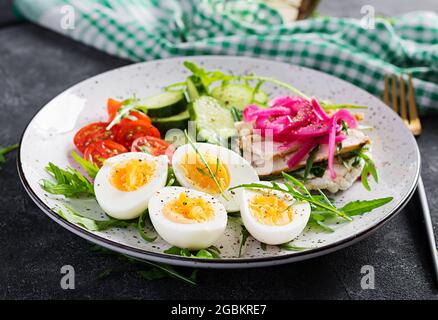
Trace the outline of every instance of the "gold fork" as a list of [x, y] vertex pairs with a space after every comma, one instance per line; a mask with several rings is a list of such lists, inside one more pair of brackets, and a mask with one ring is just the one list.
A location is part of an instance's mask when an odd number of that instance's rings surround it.
[[[397, 76], [392, 73], [391, 80], [391, 93], [389, 87], [389, 78], [387, 74], [385, 74], [384, 81], [384, 92], [383, 99], [386, 104], [392, 108], [395, 112], [399, 114], [403, 121], [414, 135], [417, 136], [421, 134], [422, 129], [416, 106], [414, 90], [412, 82], [412, 75], [409, 73], [408, 86], [408, 98], [409, 104], [407, 109], [406, 102], [405, 82], [402, 74], [399, 78], [399, 83], [397, 86]], [[422, 209], [423, 216], [427, 235], [429, 248], [432, 254], [433, 270], [436, 282], [438, 285], [438, 256], [432, 222], [429, 208], [424, 186], [421, 176], [419, 176], [417, 190]]]
[[415, 99], [415, 95], [412, 80], [412, 76], [413, 75], [409, 74], [408, 85], [408, 99], [409, 103], [407, 108], [406, 101], [405, 81], [403, 75], [400, 75], [398, 82], [396, 74], [392, 74], [391, 79], [391, 91], [390, 93], [389, 78], [387, 74], [385, 74], [384, 81], [384, 94], [383, 99], [385, 103], [389, 106], [391, 106], [394, 111], [399, 114], [403, 121], [408, 127], [412, 133], [416, 136], [420, 135], [422, 131], [421, 123], [419, 118], [416, 104]]

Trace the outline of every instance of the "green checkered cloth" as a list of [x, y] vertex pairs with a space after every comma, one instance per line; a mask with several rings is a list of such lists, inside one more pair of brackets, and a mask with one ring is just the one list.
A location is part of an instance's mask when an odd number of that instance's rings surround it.
[[38, 0], [15, 0], [15, 10], [29, 20], [59, 32], [105, 52], [135, 61], [140, 61], [186, 55], [244, 55], [282, 61], [320, 70], [353, 83], [378, 96], [382, 96], [384, 73], [413, 73], [417, 102], [423, 114], [438, 112], [438, 15], [431, 12], [415, 12], [389, 19], [377, 18], [373, 29], [363, 28], [360, 20], [329, 17], [314, 18], [290, 24], [283, 23], [281, 15], [274, 9], [259, 1], [252, 0]]

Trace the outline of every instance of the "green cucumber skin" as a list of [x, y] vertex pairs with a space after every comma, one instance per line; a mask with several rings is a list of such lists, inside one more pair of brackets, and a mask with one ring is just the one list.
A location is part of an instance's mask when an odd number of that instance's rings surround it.
[[217, 87], [212, 90], [211, 96], [221, 101], [226, 108], [230, 108], [234, 107], [237, 109], [242, 111], [248, 105], [252, 103], [263, 105], [267, 103], [268, 99], [268, 95], [263, 91], [260, 90], [255, 96], [252, 102], [252, 88], [246, 85], [242, 84], [228, 84], [226, 85]]
[[[235, 134], [234, 130], [234, 122], [232, 114], [230, 109], [223, 107], [221, 103], [216, 99], [212, 97], [208, 96], [203, 96], [194, 102], [189, 104], [189, 108], [188, 108], [190, 115], [190, 119], [196, 122], [196, 127], [199, 137], [210, 143], [217, 144], [221, 142], [219, 138], [223, 138], [227, 139]], [[221, 127], [222, 130], [226, 128], [230, 129], [230, 134], [226, 135], [228, 136], [219, 137], [218, 133], [214, 132], [209, 128], [203, 128], [202, 125], [204, 124], [200, 124], [198, 113], [205, 111], [206, 106], [198, 106], [199, 103], [205, 100], [210, 100], [204, 102], [212, 103], [217, 103], [217, 107], [223, 109], [224, 116], [227, 116], [227, 111], [229, 114], [230, 126], [232, 123], [232, 127], [228, 126]], [[208, 131], [208, 135], [203, 135], [204, 131]]]
[[[147, 110], [148, 116], [152, 118], [163, 118], [173, 116], [178, 114], [182, 112], [187, 109], [187, 101], [183, 93], [184, 92], [164, 92], [146, 99], [145, 99], [144, 103]], [[175, 102], [168, 103], [170, 101], [165, 101], [164, 98], [162, 103], [158, 105], [147, 107], [147, 101], [161, 95], [165, 96], [168, 95], [173, 99], [175, 99], [175, 96], [179, 95], [182, 97]]]
[[153, 124], [162, 134], [163, 137], [167, 131], [173, 129], [187, 130], [188, 124], [189, 119], [188, 119], [184, 121], [166, 122], [153, 122]]
[[152, 123], [158, 130], [164, 134], [166, 132], [171, 129], [179, 129], [183, 130], [187, 129], [188, 123], [189, 120], [190, 122], [190, 113], [186, 110], [179, 114], [171, 117], [159, 118], [152, 118]]

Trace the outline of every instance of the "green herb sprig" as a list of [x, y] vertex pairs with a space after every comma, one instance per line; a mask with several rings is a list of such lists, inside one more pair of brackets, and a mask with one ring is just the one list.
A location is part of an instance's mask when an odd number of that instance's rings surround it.
[[174, 246], [164, 251], [164, 253], [165, 253], [178, 256], [196, 258], [212, 259], [216, 258], [219, 259], [220, 257], [220, 251], [217, 247], [213, 246], [210, 246], [209, 248], [197, 250], [190, 250], [185, 248], [181, 248]]
[[71, 155], [76, 162], [87, 172], [89, 176], [93, 179], [95, 178], [99, 170], [99, 167], [83, 158], [79, 155], [73, 150], [71, 151]]
[[150, 226], [151, 224], [151, 223], [148, 210], [144, 210], [146, 211], [138, 218], [137, 227], [137, 229], [142, 239], [146, 241], [147, 242], [152, 242], [156, 240], [157, 238], [157, 236], [150, 236], [146, 234], [144, 230], [146, 224], [147, 222]]
[[55, 182], [45, 179], [41, 180], [41, 187], [47, 192], [53, 194], [59, 195], [63, 195], [68, 198], [94, 197], [94, 187], [92, 183], [85, 177], [76, 170], [70, 167], [65, 170], [62, 169], [50, 162], [46, 168], [46, 170], [55, 178]]
[[195, 144], [188, 134], [187, 131], [183, 131], [189, 143], [194, 150], [199, 156], [203, 164], [207, 170], [210, 177], [214, 182], [219, 190], [221, 195], [225, 200], [229, 200], [230, 199], [226, 196], [225, 192], [217, 179], [217, 178], [213, 171], [208, 164], [201, 153], [199, 151]]
[[1, 166], [5, 164], [6, 163], [6, 159], [5, 155], [17, 149], [20, 146], [17, 144], [16, 144], [2, 148], [0, 148], [0, 168], [1, 170]]
[[105, 220], [97, 220], [86, 217], [82, 215], [72, 208], [70, 206], [64, 205], [67, 210], [57, 210], [56, 213], [60, 216], [66, 220], [70, 222], [81, 226], [88, 230], [93, 231], [103, 231], [114, 227], [125, 228], [132, 224], [132, 221], [126, 221], [114, 219], [109, 217]]
[[311, 172], [313, 166], [314, 160], [319, 150], [320, 146], [321, 145], [317, 145], [314, 149], [312, 149], [306, 161], [306, 163], [304, 173], [304, 181], [306, 181], [308, 176]]
[[276, 190], [287, 193], [294, 197], [296, 199], [309, 202], [312, 210], [309, 222], [310, 225], [316, 225], [321, 227], [328, 232], [333, 230], [323, 222], [332, 218], [339, 217], [350, 222], [352, 220], [352, 216], [363, 214], [371, 211], [392, 201], [393, 197], [388, 197], [370, 200], [359, 200], [348, 203], [340, 208], [336, 208], [329, 198], [321, 191], [319, 190], [320, 195], [312, 195], [302, 182], [290, 175], [283, 173], [286, 189], [283, 188], [275, 182], [270, 182], [270, 184], [253, 183], [249, 184], [244, 184], [231, 188], [250, 188]]
[[[122, 254], [118, 253], [102, 247], [95, 245], [91, 247], [91, 251], [97, 254], [106, 255], [116, 256], [121, 260], [135, 266], [136, 268], [134, 271], [141, 276], [144, 280], [155, 280], [170, 277], [192, 285], [197, 285], [197, 275], [198, 269], [192, 270], [189, 276], [187, 276], [173, 267], [169, 265], [147, 261], [142, 260]], [[110, 275], [114, 270], [106, 270], [98, 277], [101, 278]]]
[[295, 246], [289, 243], [285, 243], [278, 246], [280, 249], [288, 251], [300, 251], [308, 249], [309, 248]]
[[360, 159], [364, 161], [364, 166], [361, 173], [361, 181], [364, 187], [367, 191], [371, 190], [368, 179], [368, 176], [370, 173], [376, 183], [378, 183], [378, 176], [377, 172], [376, 167], [372, 159], [365, 153], [368, 149], [366, 148], [361, 148], [363, 149], [354, 150], [350, 153], [356, 156], [356, 160], [353, 162], [353, 166], [359, 163]]

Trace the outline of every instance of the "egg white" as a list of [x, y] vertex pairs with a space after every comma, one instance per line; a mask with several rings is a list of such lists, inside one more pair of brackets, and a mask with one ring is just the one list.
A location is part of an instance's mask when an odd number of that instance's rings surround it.
[[[201, 154], [208, 153], [210, 156], [219, 158], [222, 165], [223, 165], [229, 170], [230, 180], [229, 188], [242, 184], [258, 182], [259, 178], [255, 170], [248, 161], [235, 152], [223, 147], [206, 143], [195, 143], [196, 147]], [[180, 168], [180, 163], [183, 161], [186, 154], [195, 152], [194, 148], [189, 143], [178, 148], [174, 154], [172, 160], [172, 164], [175, 175], [179, 183], [184, 187], [196, 189], [200, 191], [204, 191], [193, 185], [187, 178]], [[215, 195], [225, 207], [228, 212], [234, 212], [239, 211], [242, 189], [236, 189], [232, 191], [226, 191], [221, 195]]]
[[[110, 216], [117, 219], [126, 220], [137, 218], [148, 208], [148, 202], [154, 192], [164, 187], [167, 179], [168, 161], [166, 156], [155, 157], [141, 152], [128, 152], [107, 159], [95, 178], [94, 186], [96, 198], [101, 208]], [[137, 159], [151, 162], [155, 162], [156, 166], [154, 174], [149, 181], [145, 185], [134, 191], [125, 192], [114, 187], [110, 181], [112, 168], [119, 163], [130, 159]]]
[[[223, 233], [227, 224], [227, 213], [223, 205], [214, 197], [203, 192], [198, 191], [182, 187], [166, 187], [154, 193], [149, 202], [149, 215], [154, 228], [161, 237], [170, 244], [178, 247], [196, 250], [210, 247]], [[165, 217], [163, 210], [166, 204], [178, 198], [182, 192], [186, 193], [189, 198], [197, 198], [201, 197], [212, 205], [214, 212], [214, 218], [206, 222], [185, 224], [172, 221]]]
[[[288, 224], [279, 226], [273, 225], [266, 225], [258, 221], [254, 215], [253, 215], [249, 206], [250, 201], [256, 196], [264, 193], [263, 189], [244, 189], [243, 192], [241, 202], [241, 215], [243, 223], [250, 234], [259, 241], [271, 245], [277, 245], [289, 242], [296, 238], [303, 231], [306, 226], [310, 216], [311, 208], [309, 203], [294, 199], [291, 195], [281, 192], [282, 191], [269, 190], [270, 194], [278, 197], [287, 203], [288, 207], [290, 204], [294, 213], [292, 221]], [[283, 189], [287, 190], [286, 185], [279, 183], [278, 185]], [[271, 185], [267, 182], [259, 182], [261, 183]]]

